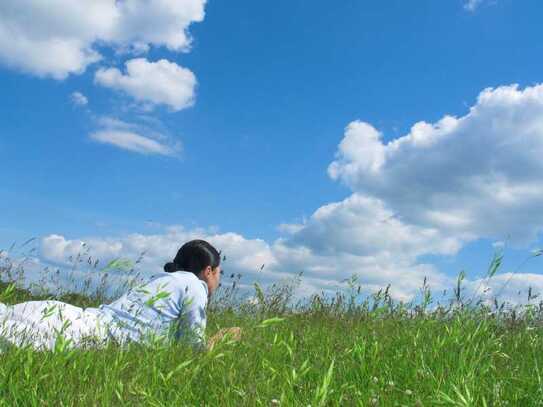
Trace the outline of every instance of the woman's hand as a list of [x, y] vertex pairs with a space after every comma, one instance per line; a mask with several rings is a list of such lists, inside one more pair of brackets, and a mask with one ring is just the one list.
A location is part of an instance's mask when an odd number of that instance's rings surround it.
[[220, 341], [226, 336], [233, 340], [237, 341], [241, 339], [241, 327], [231, 327], [229, 328], [224, 328], [220, 329], [217, 333], [210, 338], [207, 343], [207, 349], [209, 350], [213, 348], [216, 343]]

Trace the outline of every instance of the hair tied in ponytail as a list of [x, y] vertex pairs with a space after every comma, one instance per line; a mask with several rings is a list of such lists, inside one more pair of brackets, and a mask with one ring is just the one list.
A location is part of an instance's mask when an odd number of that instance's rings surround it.
[[168, 273], [172, 273], [177, 271], [177, 269], [176, 265], [172, 262], [169, 262], [164, 265], [164, 271]]

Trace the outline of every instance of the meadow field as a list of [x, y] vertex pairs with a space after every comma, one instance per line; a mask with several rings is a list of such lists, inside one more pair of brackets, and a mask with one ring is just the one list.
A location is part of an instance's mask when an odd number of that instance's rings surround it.
[[[199, 352], [181, 344], [148, 346], [132, 345], [122, 349], [112, 344], [103, 349], [72, 350], [60, 339], [54, 351], [40, 352], [3, 343], [0, 353], [0, 406], [192, 406], [196, 405], [227, 406], [534, 406], [543, 404], [543, 382], [542, 304], [512, 308], [498, 302], [491, 306], [462, 296], [462, 275], [454, 288], [454, 295], [449, 304], [437, 304], [431, 292], [423, 284], [421, 301], [409, 303], [394, 302], [386, 289], [368, 296], [362, 296], [354, 278], [349, 290], [339, 292], [333, 297], [315, 294], [304, 301], [293, 302], [294, 283], [260, 287], [257, 283], [250, 301], [236, 290], [236, 280], [227, 280], [209, 306], [207, 335], [211, 336], [222, 327], [239, 326], [242, 330], [241, 341], [235, 341], [227, 336], [207, 352]], [[98, 291], [88, 295], [65, 292], [57, 295], [31, 292], [4, 277], [14, 275], [3, 263], [0, 302], [7, 304], [39, 299], [58, 299], [82, 307], [95, 306], [111, 300]], [[491, 264], [488, 277], [493, 277], [500, 264]]]

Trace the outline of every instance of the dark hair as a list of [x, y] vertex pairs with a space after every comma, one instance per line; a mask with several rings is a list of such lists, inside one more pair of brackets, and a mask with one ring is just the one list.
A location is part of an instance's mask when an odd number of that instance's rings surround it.
[[183, 245], [179, 250], [173, 261], [165, 264], [164, 266], [164, 270], [169, 273], [180, 271], [187, 271], [198, 274], [208, 266], [211, 266], [213, 269], [220, 265], [220, 253], [210, 244], [206, 241], [202, 240], [191, 240]]

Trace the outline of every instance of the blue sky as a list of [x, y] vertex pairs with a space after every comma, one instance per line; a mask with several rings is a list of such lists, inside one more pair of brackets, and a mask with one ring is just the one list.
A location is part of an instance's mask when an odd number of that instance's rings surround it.
[[[351, 122], [362, 121], [380, 132], [382, 144], [409, 134], [413, 125], [420, 121], [435, 123], [447, 115], [459, 118], [467, 115], [484, 89], [519, 84], [518, 93], [538, 86], [542, 79], [541, 6], [539, 1], [434, 1], [308, 2], [296, 1], [256, 2], [180, 1], [176, 6], [182, 11], [200, 6], [206, 14], [170, 22], [179, 32], [188, 31], [193, 41], [177, 47], [167, 36], [144, 35], [129, 21], [122, 29], [94, 35], [77, 31], [63, 12], [60, 0], [50, 13], [58, 18], [58, 26], [42, 24], [34, 2], [25, 0], [16, 7], [0, 7], [5, 19], [20, 22], [32, 15], [38, 29], [22, 28], [9, 32], [8, 41], [0, 42], [0, 99], [3, 115], [0, 130], [3, 181], [0, 185], [0, 248], [31, 237], [63, 236], [63, 245], [80, 240], [123, 241], [133, 234], [171, 239], [168, 228], [183, 226], [185, 231], [204, 229], [200, 234], [223, 245], [228, 254], [228, 232], [244, 237], [242, 241], [265, 246], [265, 255], [277, 261], [269, 276], [270, 282], [293, 264], [281, 262], [272, 247], [278, 239], [286, 239], [288, 248], [310, 248], [314, 288], [346, 274], [335, 258], [346, 251], [325, 239], [334, 239], [335, 226], [317, 224], [291, 237], [280, 224], [305, 224], [319, 208], [348, 198], [353, 193], [376, 197], [401, 218], [410, 234], [416, 228], [439, 230], [439, 239], [457, 239], [430, 250], [414, 249], [398, 266], [403, 280], [418, 279], [420, 264], [430, 265], [439, 282], [466, 267], [474, 279], [486, 266], [493, 252], [492, 242], [506, 240], [507, 223], [498, 229], [478, 224], [449, 230], [421, 215], [425, 200], [415, 211], [403, 206], [404, 198], [392, 192], [399, 176], [370, 179], [360, 172], [355, 181], [344, 173], [333, 180], [328, 170]], [[142, 57], [147, 65], [163, 59], [193, 73], [198, 84], [187, 85], [193, 101], [167, 99], [183, 92], [171, 87], [159, 97], [145, 80], [132, 89], [118, 76], [126, 74], [125, 62]], [[511, 221], [516, 248], [506, 256], [506, 265], [519, 263], [537, 243], [542, 218], [534, 218], [528, 238], [519, 230], [525, 206], [535, 213], [538, 203], [516, 201], [503, 209], [503, 216]], [[43, 56], [38, 39], [43, 36], [77, 38], [102, 59], [82, 62], [75, 68], [54, 65], [56, 54]], [[97, 134], [110, 137], [113, 132], [131, 132], [166, 147], [168, 154], [131, 151], [110, 143], [96, 141]], [[388, 242], [378, 247], [357, 239], [350, 254], [367, 256], [389, 250]], [[156, 266], [183, 242], [173, 242], [148, 265]], [[321, 255], [338, 268], [319, 275]], [[251, 261], [240, 260], [231, 267], [251, 274]], [[369, 241], [378, 240], [381, 232], [364, 225]], [[522, 270], [537, 273], [539, 266], [536, 258]], [[484, 175], [486, 167], [474, 168], [467, 176]], [[522, 149], [508, 161], [524, 162]], [[85, 103], [74, 103], [73, 92], [83, 95]], [[360, 162], [367, 162], [367, 150], [358, 150]], [[101, 27], [101, 13], [88, 27]], [[52, 261], [52, 255], [42, 249], [42, 261]], [[145, 43], [146, 51], [125, 51]], [[543, 128], [529, 137], [543, 139]], [[371, 277], [376, 286], [387, 282]], [[517, 181], [515, 172], [503, 172]], [[417, 199], [405, 199], [412, 207]], [[478, 137], [473, 132], [463, 137]]]

